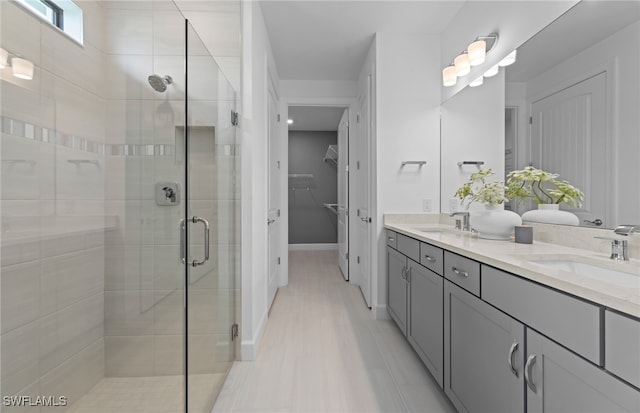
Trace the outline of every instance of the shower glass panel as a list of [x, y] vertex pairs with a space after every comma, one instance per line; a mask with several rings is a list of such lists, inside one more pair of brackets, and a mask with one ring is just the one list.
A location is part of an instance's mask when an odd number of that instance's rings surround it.
[[[235, 106], [235, 93], [204, 46], [173, 1], [85, 1], [75, 2], [83, 9], [85, 34], [83, 47], [12, 1], [0, 1], [0, 47], [4, 68], [0, 68], [0, 217], [0, 409], [3, 413], [51, 411], [80, 413], [146, 411], [152, 413], [209, 412], [236, 353], [237, 341], [231, 339], [237, 313], [238, 233], [238, 188], [234, 185], [239, 162], [231, 111]], [[15, 77], [11, 67], [15, 58], [26, 59], [34, 65], [33, 79]], [[192, 260], [205, 261], [204, 219], [209, 223], [208, 261], [195, 267]], [[57, 405], [53, 408], [29, 405], [38, 400]]]
[[235, 110], [235, 92], [193, 28], [187, 24], [187, 79], [188, 83], [187, 104], [187, 198], [189, 242], [188, 246], [187, 287], [188, 398], [189, 412], [209, 412], [235, 357], [235, 341], [233, 337], [236, 306], [236, 259], [238, 244], [236, 212], [238, 207], [238, 189], [235, 184], [238, 152], [235, 127], [232, 123], [232, 115]]

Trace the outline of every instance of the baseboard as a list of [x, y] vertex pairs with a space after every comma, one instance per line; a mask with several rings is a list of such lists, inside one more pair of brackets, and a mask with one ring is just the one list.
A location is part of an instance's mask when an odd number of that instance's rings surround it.
[[255, 332], [254, 339], [252, 340], [243, 340], [241, 343], [240, 356], [240, 360], [245, 361], [253, 361], [256, 359], [257, 351], [261, 342], [266, 327], [267, 317], [266, 311], [265, 312]]
[[391, 318], [387, 310], [387, 308], [386, 304], [382, 305], [378, 305], [374, 306], [373, 310], [374, 312], [374, 318], [377, 320], [382, 320], [391, 319]]
[[289, 244], [289, 251], [306, 250], [338, 250], [338, 243], [315, 243], [313, 244]]

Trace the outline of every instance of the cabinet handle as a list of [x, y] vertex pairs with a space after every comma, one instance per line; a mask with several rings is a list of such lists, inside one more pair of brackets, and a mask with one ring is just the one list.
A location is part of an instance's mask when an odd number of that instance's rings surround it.
[[536, 361], [536, 354], [531, 354], [527, 360], [525, 367], [525, 380], [529, 388], [534, 394], [537, 393], [537, 389], [535, 384], [534, 384], [532, 380], [532, 376], [533, 366], [535, 365]]
[[396, 240], [392, 237], [388, 237], [388, 241], [390, 242], [394, 242]]
[[436, 259], [428, 255], [425, 255], [425, 257], [426, 261], [431, 262], [435, 262], [436, 260]]
[[405, 278], [407, 282], [407, 283], [411, 283], [411, 276], [412, 270], [411, 272], [411, 267], [408, 267], [406, 274], [406, 278]]
[[513, 374], [517, 377], [518, 377], [518, 372], [513, 365], [513, 356], [519, 345], [518, 341], [514, 341], [511, 346], [509, 352], [508, 360], [507, 361], [510, 369]]
[[407, 268], [408, 267], [404, 266], [401, 271], [401, 276], [403, 280], [404, 280], [408, 279], [406, 277], [406, 272]]
[[469, 276], [468, 272], [461, 270], [457, 269], [456, 267], [452, 267], [452, 270], [454, 274], [461, 276], [467, 277]]

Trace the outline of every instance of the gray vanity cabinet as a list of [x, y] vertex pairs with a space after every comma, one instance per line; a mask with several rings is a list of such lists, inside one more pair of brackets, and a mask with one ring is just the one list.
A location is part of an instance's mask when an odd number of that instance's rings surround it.
[[548, 412], [579, 412], [583, 413], [622, 412], [640, 412], [640, 393], [628, 385], [618, 380], [603, 370], [574, 354], [531, 329], [527, 329], [527, 360], [525, 368], [527, 379], [527, 412], [531, 413]]
[[513, 413], [525, 411], [524, 388], [524, 325], [447, 280], [444, 289], [444, 391], [459, 412], [506, 412]]
[[408, 284], [406, 279], [407, 263], [407, 259], [404, 255], [392, 248], [387, 247], [387, 307], [390, 315], [405, 335], [407, 332], [407, 314]]
[[443, 286], [443, 278], [439, 275], [411, 260], [408, 260], [409, 274], [409, 324], [407, 330], [407, 336], [408, 340], [432, 375], [441, 387], [443, 386]]

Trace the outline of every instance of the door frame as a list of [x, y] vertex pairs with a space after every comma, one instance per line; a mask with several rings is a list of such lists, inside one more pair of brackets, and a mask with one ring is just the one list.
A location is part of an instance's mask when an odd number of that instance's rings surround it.
[[[282, 119], [288, 119], [289, 107], [294, 106], [338, 107], [349, 109], [349, 136], [352, 137], [352, 130], [353, 118], [356, 102], [355, 98], [299, 98], [280, 97], [279, 113]], [[288, 208], [282, 208], [281, 214], [281, 218], [278, 223], [281, 232], [281, 249], [283, 252], [281, 262], [280, 286], [284, 286], [288, 284], [289, 275], [289, 263], [288, 258], [289, 238], [288, 233], [289, 219]], [[280, 122], [280, 132], [278, 136], [280, 137], [281, 179], [280, 184], [282, 188], [288, 188], [288, 172], [289, 168], [288, 157], [289, 146], [288, 143], [288, 126], [287, 122]], [[280, 204], [284, 206], [289, 204], [289, 197], [288, 190], [282, 190]], [[351, 231], [349, 231], [349, 238], [351, 235]], [[353, 277], [349, 277], [350, 282]], [[351, 273], [351, 267], [348, 272]]]

